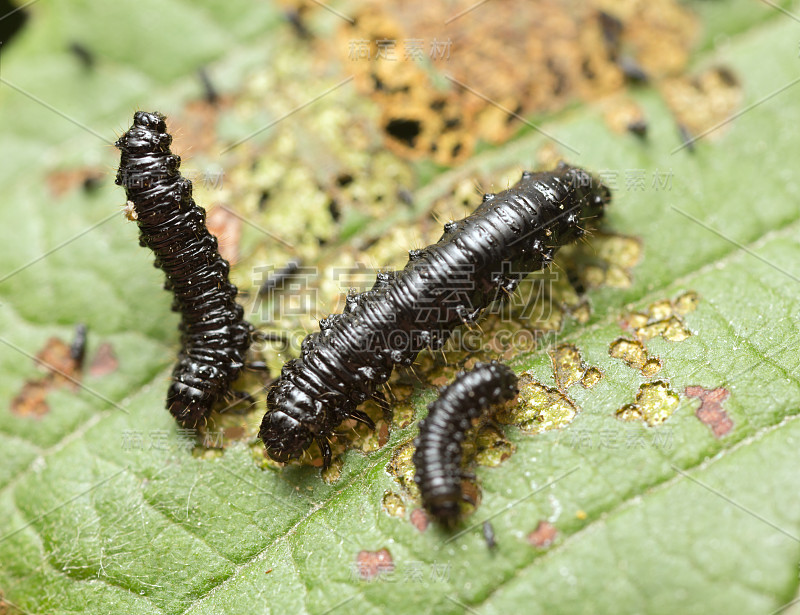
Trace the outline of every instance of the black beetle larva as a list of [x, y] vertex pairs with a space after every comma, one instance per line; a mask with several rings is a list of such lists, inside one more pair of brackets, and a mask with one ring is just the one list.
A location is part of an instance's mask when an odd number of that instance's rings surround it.
[[557, 249], [586, 233], [582, 225], [602, 216], [611, 192], [586, 171], [561, 163], [554, 172], [524, 173], [517, 185], [497, 194], [487, 194], [475, 212], [462, 220], [445, 223], [443, 235], [435, 245], [409, 252], [409, 262], [402, 271], [379, 273], [372, 290], [348, 296], [345, 311], [322, 319], [319, 331], [308, 335], [302, 343], [301, 356], [285, 364], [280, 377], [270, 389], [259, 434], [270, 457], [283, 462], [299, 456], [316, 440], [328, 466], [331, 455], [329, 439], [340, 422], [351, 417], [374, 428], [372, 420], [357, 407], [366, 400], [380, 395], [377, 389], [387, 382], [395, 365], [410, 366], [423, 347], [440, 348], [456, 326], [474, 321], [502, 293], [510, 294], [527, 274], [549, 266]]

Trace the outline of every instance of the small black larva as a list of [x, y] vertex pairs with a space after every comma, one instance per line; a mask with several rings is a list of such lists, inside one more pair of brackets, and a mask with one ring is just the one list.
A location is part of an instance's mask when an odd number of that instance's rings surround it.
[[483, 536], [488, 548], [492, 549], [496, 548], [497, 544], [494, 529], [492, 525], [489, 521], [484, 521], [482, 525], [482, 532]]
[[78, 368], [81, 369], [83, 365], [86, 353], [88, 329], [87, 325], [83, 323], [78, 323], [75, 328], [75, 336], [73, 341], [70, 346], [70, 356], [73, 360]]
[[165, 288], [174, 294], [172, 309], [181, 314], [181, 347], [167, 396], [166, 406], [181, 425], [195, 427], [206, 419], [215, 402], [225, 397], [244, 364], [244, 359], [251, 341], [252, 326], [243, 319], [243, 308], [236, 303], [237, 288], [229, 281], [229, 263], [219, 255], [217, 240], [206, 228], [204, 210], [196, 205], [192, 197], [192, 182], [179, 174], [180, 157], [170, 151], [171, 135], [167, 133], [165, 119], [160, 113], [135, 112], [133, 124], [115, 144], [121, 152], [121, 161], [115, 182], [126, 189], [128, 202], [126, 213], [129, 220], [136, 220], [140, 231], [140, 245], [150, 248], [155, 254], [155, 266], [163, 270], [166, 276]]
[[268, 394], [267, 409], [259, 433], [271, 458], [284, 462], [300, 455], [316, 440], [323, 454], [326, 467], [331, 459], [329, 439], [340, 422], [350, 417], [374, 428], [373, 421], [357, 407], [368, 398], [382, 398], [379, 389], [388, 380], [395, 365], [410, 366], [423, 347], [440, 348], [457, 325], [473, 322], [499, 296], [509, 295], [528, 274], [548, 266], [558, 248], [584, 235], [584, 226], [602, 215], [611, 191], [584, 170], [561, 163], [554, 172], [524, 173], [517, 185], [497, 194], [485, 194], [483, 202], [471, 216], [444, 225], [444, 234], [435, 245], [409, 252], [409, 262], [402, 271], [380, 273], [372, 290], [348, 296], [344, 313], [331, 315], [320, 322], [320, 331], [308, 335], [302, 343], [301, 356], [287, 363]]
[[445, 525], [451, 525], [458, 519], [459, 503], [463, 500], [461, 483], [462, 444], [473, 420], [486, 416], [491, 409], [514, 398], [518, 394], [517, 384], [518, 380], [514, 372], [505, 365], [493, 361], [489, 363], [479, 363], [469, 372], [460, 372], [452, 384], [441, 389], [438, 399], [428, 406], [428, 416], [419, 424], [419, 435], [415, 441], [416, 449], [413, 458], [415, 469], [414, 480], [418, 485], [425, 508], [435, 520]]

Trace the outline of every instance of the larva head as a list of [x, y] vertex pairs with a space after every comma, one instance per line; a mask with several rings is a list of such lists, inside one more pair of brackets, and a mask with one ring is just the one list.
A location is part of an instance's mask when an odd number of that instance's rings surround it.
[[267, 412], [263, 418], [259, 433], [268, 453], [272, 459], [283, 462], [299, 457], [312, 443], [317, 435], [300, 419], [316, 417], [316, 403], [307, 395], [301, 391], [290, 381], [282, 380], [270, 390], [267, 400]]
[[556, 173], [563, 173], [565, 180], [576, 192], [576, 199], [583, 203], [580, 213], [580, 219], [601, 218], [605, 207], [611, 200], [611, 194], [610, 189], [584, 169], [577, 167], [573, 167], [561, 161], [556, 169]]
[[213, 404], [213, 398], [208, 392], [201, 389], [179, 381], [174, 381], [167, 392], [167, 408], [179, 423], [185, 427], [193, 428], [203, 423]]
[[457, 523], [461, 515], [460, 501], [463, 500], [459, 484], [459, 490], [454, 493], [437, 495], [425, 503], [429, 511], [436, 521], [447, 528], [453, 528]]
[[134, 115], [133, 123], [129, 130], [122, 135], [115, 145], [119, 149], [123, 150], [167, 151], [172, 141], [172, 137], [167, 131], [165, 116], [157, 112], [151, 112], [137, 111]]
[[225, 380], [224, 371], [218, 367], [193, 360], [189, 356], [182, 355], [173, 373], [173, 380], [167, 392], [167, 407], [171, 413], [182, 426], [194, 428], [203, 423], [210, 412], [219, 394], [219, 384]]
[[473, 372], [480, 372], [486, 369], [487, 375], [487, 379], [491, 382], [495, 383], [497, 390], [495, 402], [499, 403], [503, 403], [513, 399], [519, 394], [518, 383], [518, 378], [514, 371], [507, 366], [494, 360], [488, 363], [477, 363], [473, 369]]
[[[170, 145], [173, 137], [167, 132], [165, 117], [159, 113], [139, 111], [135, 113], [132, 126], [116, 141], [115, 145], [121, 152], [121, 162], [116, 176], [115, 183], [128, 189], [135, 189], [147, 186], [149, 182], [157, 176], [150, 167], [156, 157], [170, 154]], [[171, 166], [170, 175], [176, 174], [181, 160], [176, 156], [171, 156], [165, 163]]]

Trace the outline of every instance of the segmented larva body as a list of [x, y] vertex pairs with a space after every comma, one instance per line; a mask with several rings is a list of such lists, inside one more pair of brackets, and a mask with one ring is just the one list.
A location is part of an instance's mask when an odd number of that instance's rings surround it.
[[320, 330], [304, 338], [300, 357], [287, 363], [267, 396], [267, 410], [259, 433], [271, 457], [282, 462], [299, 455], [316, 439], [328, 465], [330, 457], [329, 437], [341, 422], [349, 417], [373, 426], [368, 416], [356, 408], [364, 401], [376, 395], [379, 387], [388, 381], [395, 365], [410, 366], [423, 347], [440, 348], [456, 326], [474, 321], [497, 297], [513, 292], [522, 278], [549, 265], [557, 248], [583, 235], [585, 222], [600, 217], [610, 198], [610, 191], [584, 170], [562, 164], [553, 172], [525, 173], [515, 186], [497, 194], [488, 194], [472, 216], [444, 225], [444, 234], [435, 245], [409, 252], [409, 261], [404, 270], [379, 274], [372, 290], [349, 296], [344, 313], [331, 315], [320, 322]]
[[514, 398], [518, 394], [517, 377], [511, 369], [493, 360], [491, 363], [477, 363], [472, 371], [459, 373], [452, 384], [441, 389], [437, 400], [429, 404], [427, 418], [420, 422], [413, 461], [415, 468], [414, 480], [420, 489], [423, 504], [433, 518], [442, 524], [451, 525], [458, 519], [459, 505], [463, 498], [461, 483], [462, 444], [473, 420], [486, 416], [491, 409]]
[[244, 359], [251, 340], [252, 326], [243, 319], [243, 308], [236, 303], [237, 288], [229, 281], [229, 263], [219, 255], [217, 240], [206, 228], [204, 210], [196, 205], [192, 197], [192, 182], [179, 174], [180, 157], [170, 152], [172, 137], [167, 133], [164, 115], [139, 111], [135, 113], [133, 125], [115, 144], [121, 152], [121, 160], [115, 183], [125, 188], [128, 200], [128, 218], [136, 220], [140, 231], [140, 245], [150, 248], [155, 254], [155, 266], [163, 270], [166, 276], [165, 288], [174, 294], [172, 309], [180, 313], [181, 348], [167, 396], [166, 406], [181, 425], [193, 427], [203, 422], [216, 402], [225, 396], [244, 365]]

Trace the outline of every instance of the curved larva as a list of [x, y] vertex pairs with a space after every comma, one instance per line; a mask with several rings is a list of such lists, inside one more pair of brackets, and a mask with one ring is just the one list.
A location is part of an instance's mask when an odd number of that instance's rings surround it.
[[512, 292], [524, 277], [551, 264], [555, 250], [584, 234], [583, 224], [602, 215], [605, 206], [610, 200], [610, 191], [585, 171], [562, 163], [555, 172], [537, 173], [525, 172], [515, 186], [497, 194], [488, 194], [472, 216], [444, 225], [444, 233], [437, 243], [424, 249], [409, 251], [409, 262], [402, 271], [379, 274], [372, 290], [348, 297], [345, 311], [321, 320], [320, 331], [307, 336], [303, 343], [300, 357], [287, 363], [268, 394], [267, 409], [259, 433], [271, 457], [282, 462], [299, 455], [316, 439], [328, 466], [331, 454], [328, 440], [342, 420], [352, 418], [373, 426], [368, 416], [356, 408], [364, 401], [377, 395], [378, 388], [388, 380], [395, 365], [409, 366], [424, 347], [440, 348], [456, 326], [473, 321], [499, 294]]
[[423, 504], [434, 519], [445, 525], [452, 525], [458, 517], [460, 503], [463, 498], [461, 484], [462, 443], [473, 420], [486, 416], [492, 408], [514, 398], [518, 394], [516, 374], [505, 365], [494, 361], [490, 363], [477, 363], [472, 371], [458, 373], [452, 384], [441, 389], [438, 399], [428, 406], [428, 416], [419, 424], [419, 434], [415, 441], [416, 449], [413, 458], [415, 469], [414, 479], [420, 490]]
[[194, 203], [192, 196], [192, 182], [179, 174], [180, 157], [170, 152], [172, 137], [167, 133], [164, 115], [139, 111], [135, 113], [133, 124], [115, 144], [122, 154], [116, 182], [125, 188], [128, 201], [126, 209], [128, 219], [137, 221], [140, 232], [140, 245], [150, 248], [155, 254], [155, 266], [163, 270], [166, 276], [165, 288], [174, 293], [172, 309], [181, 314], [181, 347], [167, 396], [166, 406], [181, 425], [193, 427], [203, 422], [216, 402], [225, 396], [242, 368], [253, 329], [243, 318], [243, 308], [236, 303], [237, 288], [229, 282], [229, 263], [219, 255], [216, 238], [208, 232], [205, 223], [205, 211]]

